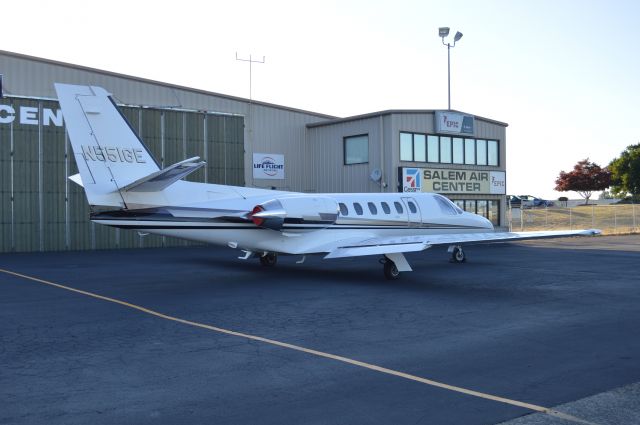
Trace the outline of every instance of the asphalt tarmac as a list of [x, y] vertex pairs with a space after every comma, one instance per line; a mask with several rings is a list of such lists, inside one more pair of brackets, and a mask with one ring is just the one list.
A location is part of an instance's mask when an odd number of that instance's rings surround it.
[[[407, 256], [415, 271], [392, 282], [385, 280], [376, 257], [329, 260], [313, 257], [298, 265], [295, 257], [281, 257], [275, 269], [264, 268], [255, 260], [236, 260], [237, 250], [209, 247], [0, 255], [0, 269], [44, 280], [40, 282], [0, 271], [0, 424], [496, 424], [536, 412], [517, 403], [551, 408], [640, 381], [640, 235], [552, 240], [466, 247], [467, 264], [451, 264], [443, 247]], [[568, 423], [577, 420], [608, 423], [600, 408], [596, 420], [585, 410], [572, 411]], [[81, 294], [51, 283], [87, 292]], [[313, 350], [308, 353], [282, 344]], [[423, 378], [423, 383], [401, 374]]]

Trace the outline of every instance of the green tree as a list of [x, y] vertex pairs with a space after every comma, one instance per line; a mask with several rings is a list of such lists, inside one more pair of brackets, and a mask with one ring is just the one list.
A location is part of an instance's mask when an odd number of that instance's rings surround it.
[[621, 154], [619, 158], [614, 159], [609, 165], [612, 176], [612, 193], [621, 197], [631, 195], [634, 201], [640, 201], [640, 143], [628, 146]]
[[610, 173], [607, 169], [603, 169], [595, 163], [591, 162], [586, 158], [575, 165], [573, 170], [569, 172], [561, 171], [555, 182], [556, 184], [555, 190], [560, 191], [577, 191], [586, 201], [587, 205], [593, 191], [603, 190], [609, 188], [611, 179]]

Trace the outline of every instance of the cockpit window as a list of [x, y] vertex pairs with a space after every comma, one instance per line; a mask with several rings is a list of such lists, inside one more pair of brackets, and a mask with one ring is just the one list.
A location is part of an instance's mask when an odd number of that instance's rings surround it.
[[340, 212], [342, 216], [348, 216], [348, 210], [347, 206], [343, 203], [339, 203]]
[[439, 207], [442, 214], [449, 215], [453, 215], [462, 214], [463, 210], [461, 209], [451, 201], [447, 198], [441, 195], [435, 194], [434, 197]]

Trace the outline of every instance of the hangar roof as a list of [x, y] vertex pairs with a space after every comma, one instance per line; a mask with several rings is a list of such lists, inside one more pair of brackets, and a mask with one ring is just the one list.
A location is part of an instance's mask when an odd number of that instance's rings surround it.
[[[198, 94], [218, 97], [224, 99], [247, 103], [250, 102], [253, 104], [289, 111], [313, 115], [323, 118], [333, 119], [338, 117], [334, 116], [275, 104], [234, 96], [169, 83], [103, 70], [64, 62], [32, 56], [3, 50], [0, 50], [0, 55], [52, 65], [100, 74], [112, 77], [120, 78], [158, 86], [192, 92]], [[5, 94], [14, 94], [9, 92], [5, 86]]]
[[[360, 120], [373, 118], [382, 116], [398, 114], [432, 114], [439, 111], [445, 111], [443, 110], [417, 110], [397, 109], [393, 109], [352, 116], [350, 117], [332, 119], [320, 122], [306, 124], [306, 128], [312, 128]], [[509, 124], [502, 122], [482, 117], [468, 113], [456, 110], [451, 110], [451, 112], [474, 116], [475, 119], [500, 126], [507, 127]]]

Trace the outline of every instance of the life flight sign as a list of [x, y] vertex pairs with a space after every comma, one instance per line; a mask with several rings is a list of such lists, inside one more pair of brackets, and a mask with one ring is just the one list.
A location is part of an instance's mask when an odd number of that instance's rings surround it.
[[[505, 172], [501, 171], [489, 171], [457, 169], [413, 168], [403, 168], [403, 183], [408, 183], [402, 185], [404, 192], [431, 192], [445, 194], [498, 194], [502, 195], [506, 194], [506, 181]], [[412, 175], [421, 180], [414, 183], [411, 179]]]

